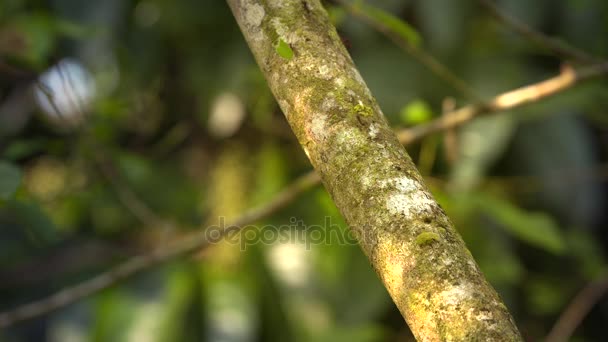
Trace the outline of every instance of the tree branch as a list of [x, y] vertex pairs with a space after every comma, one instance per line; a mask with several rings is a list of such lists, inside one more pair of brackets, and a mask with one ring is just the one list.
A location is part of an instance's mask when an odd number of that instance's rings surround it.
[[576, 70], [569, 67], [564, 67], [559, 75], [541, 82], [526, 86], [498, 95], [486, 103], [469, 105], [452, 112], [426, 124], [419, 125], [411, 128], [402, 130], [397, 133], [399, 139], [403, 144], [407, 144], [433, 133], [443, 131], [470, 121], [474, 118], [482, 115], [504, 111], [519, 107], [545, 99], [566, 90], [579, 83], [596, 77], [608, 75], [608, 63], [604, 63]]
[[520, 341], [521, 337], [507, 309], [491, 286], [486, 281], [467, 248], [443, 210], [434, 200], [413, 163], [391, 129], [328, 18], [327, 13], [318, 0], [283, 1], [273, 0], [228, 0], [229, 5], [273, 93], [305, 152], [383, 283], [418, 340], [495, 340]]
[[[63, 289], [47, 298], [24, 305], [12, 310], [0, 313], [0, 328], [15, 324], [21, 321], [42, 315], [75, 302], [113, 285], [127, 277], [166, 261], [211, 245], [204, 236], [208, 233], [203, 231], [186, 238], [181, 242], [167, 246], [163, 244], [158, 248], [171, 250], [163, 256], [144, 255], [136, 257], [125, 262], [112, 269], [84, 282]], [[491, 102], [496, 105], [470, 105], [451, 112], [426, 124], [400, 130], [397, 133], [400, 142], [405, 145], [413, 143], [431, 134], [458, 127], [469, 122], [479, 116], [498, 113], [503, 110], [512, 109], [553, 96], [583, 81], [596, 77], [608, 74], [608, 64], [601, 64], [596, 66], [585, 68], [575, 72], [574, 82], [553, 82], [552, 80], [561, 80], [562, 75], [528, 86], [516, 89], [497, 96]], [[278, 211], [293, 201], [298, 195], [314, 186], [320, 184], [320, 178], [314, 170], [300, 177], [269, 201], [243, 214], [231, 226], [244, 226], [266, 217]], [[515, 98], [519, 100], [509, 102], [509, 106], [502, 107], [496, 104], [502, 102], [498, 99]], [[561, 84], [561, 87], [553, 87], [547, 88], [544, 84]], [[136, 260], [146, 260], [140, 263]], [[233, 228], [231, 232], [237, 233]]]

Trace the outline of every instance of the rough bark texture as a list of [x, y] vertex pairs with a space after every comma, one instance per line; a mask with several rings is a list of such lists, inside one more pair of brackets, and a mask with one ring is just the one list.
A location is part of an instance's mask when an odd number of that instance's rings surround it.
[[227, 0], [245, 37], [275, 96], [311, 162], [320, 174], [325, 186], [348, 223], [357, 236], [362, 247], [417, 339], [421, 341], [520, 341], [521, 337], [507, 309], [491, 286], [487, 283], [467, 248], [442, 209], [432, 197], [407, 153], [399, 143], [329, 20], [326, 12], [318, 0]]

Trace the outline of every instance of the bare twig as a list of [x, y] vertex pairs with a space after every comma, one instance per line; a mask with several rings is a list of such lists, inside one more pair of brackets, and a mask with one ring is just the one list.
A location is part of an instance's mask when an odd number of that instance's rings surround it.
[[[264, 218], [283, 208], [303, 192], [320, 183], [320, 177], [312, 171], [299, 178], [268, 202], [248, 211], [222, 230], [216, 231], [212, 241], [209, 240], [209, 232], [205, 230], [194, 234], [175, 243], [158, 248], [147, 254], [135, 257], [91, 279], [71, 287], [67, 287], [48, 297], [16, 308], [16, 309], [0, 313], [0, 328], [42, 315], [77, 301], [112, 285], [129, 276], [174, 258], [208, 246], [230, 233], [237, 233], [239, 228]], [[578, 70], [566, 69], [559, 75], [544, 81], [508, 92], [497, 96], [487, 104], [465, 106], [426, 124], [398, 131], [397, 134], [400, 142], [407, 145], [434, 133], [460, 126], [479, 116], [515, 108], [555, 95], [582, 81], [608, 74], [608, 62]]]
[[504, 111], [536, 102], [554, 95], [570, 88], [578, 83], [596, 77], [608, 75], [608, 63], [603, 63], [597, 65], [578, 70], [578, 71], [571, 68], [564, 68], [559, 75], [541, 82], [519, 88], [502, 94], [495, 97], [487, 103], [469, 105], [452, 112], [426, 124], [420, 125], [397, 132], [400, 142], [404, 144], [410, 143], [435, 132], [441, 132], [445, 130], [462, 124], [482, 115]]
[[434, 74], [448, 84], [455, 90], [459, 92], [469, 100], [473, 102], [479, 102], [481, 99], [469, 85], [433, 56], [421, 48], [412, 45], [401, 36], [392, 30], [392, 28], [377, 20], [360, 9], [344, 0], [334, 0], [344, 7], [350, 14], [364, 22], [383, 34], [399, 47], [414, 58], [420, 63], [429, 69]]
[[569, 341], [573, 333], [593, 307], [608, 291], [608, 275], [602, 278], [589, 284], [578, 293], [562, 313], [546, 338], [545, 342], [562, 342]]
[[557, 55], [573, 61], [588, 63], [599, 63], [604, 61], [600, 58], [592, 55], [582, 50], [570, 45], [562, 40], [547, 36], [543, 33], [532, 28], [524, 23], [502, 11], [492, 0], [478, 0], [478, 2], [496, 18], [505, 25], [511, 28], [515, 31], [549, 51]]
[[258, 207], [253, 208], [242, 215], [233, 222], [215, 231], [203, 230], [179, 241], [170, 245], [155, 249], [150, 253], [134, 257], [119, 265], [91, 279], [71, 287], [66, 288], [44, 299], [30, 303], [0, 314], [0, 329], [21, 321], [33, 318], [70, 304], [106, 288], [131, 275], [177, 257], [217, 242], [227, 235], [236, 233], [243, 227], [253, 223], [284, 207], [301, 193], [319, 183], [319, 177], [315, 172], [311, 171], [297, 180], [278, 194], [268, 202]]

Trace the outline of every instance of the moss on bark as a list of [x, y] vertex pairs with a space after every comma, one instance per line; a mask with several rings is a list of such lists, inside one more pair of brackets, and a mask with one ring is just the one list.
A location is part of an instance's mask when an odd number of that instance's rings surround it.
[[[488, 284], [447, 216], [431, 195], [407, 153], [399, 143], [329, 20], [326, 12], [318, 0], [227, 0], [246, 39], [276, 98], [303, 148], [359, 242], [417, 339], [423, 341], [520, 341], [521, 337], [509, 313], [492, 287]], [[277, 42], [286, 42], [293, 53], [293, 58], [285, 59], [276, 50]]]

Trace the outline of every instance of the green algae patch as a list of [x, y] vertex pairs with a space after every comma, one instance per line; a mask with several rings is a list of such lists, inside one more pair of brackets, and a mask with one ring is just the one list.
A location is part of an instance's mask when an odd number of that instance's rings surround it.
[[281, 39], [280, 38], [275, 46], [275, 48], [276, 52], [283, 58], [287, 60], [289, 60], [293, 58], [294, 53], [288, 43]]
[[423, 232], [416, 237], [416, 244], [420, 246], [424, 246], [429, 245], [440, 240], [440, 236], [436, 233], [432, 232]]
[[373, 114], [373, 110], [372, 108], [361, 103], [359, 103], [352, 108], [352, 113], [358, 115], [366, 117], [372, 116]]

